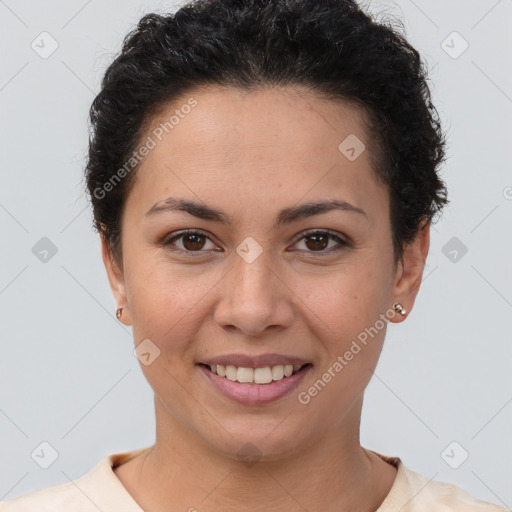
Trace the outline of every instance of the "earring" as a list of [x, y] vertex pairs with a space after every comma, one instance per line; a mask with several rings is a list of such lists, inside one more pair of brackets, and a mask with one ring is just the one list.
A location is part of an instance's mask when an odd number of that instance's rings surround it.
[[120, 319], [122, 315], [122, 312], [123, 308], [118, 308], [116, 311], [116, 315], [117, 319]]
[[393, 306], [394, 310], [401, 314], [403, 316], [405, 316], [407, 312], [406, 311], [400, 303], [396, 302]]

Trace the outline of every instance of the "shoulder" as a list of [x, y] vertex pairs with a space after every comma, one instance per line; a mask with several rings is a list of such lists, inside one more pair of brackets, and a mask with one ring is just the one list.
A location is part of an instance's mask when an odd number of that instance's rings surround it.
[[89, 472], [74, 480], [30, 492], [26, 494], [4, 502], [0, 502], [0, 512], [97, 512], [103, 510], [110, 512], [141, 512], [141, 510], [117, 478], [113, 470], [117, 465], [135, 456], [141, 451], [112, 454], [101, 459]]
[[398, 470], [392, 487], [381, 505], [376, 512], [416, 512], [509, 512], [508, 510], [495, 504], [478, 499], [462, 488], [454, 484], [442, 481], [435, 480], [412, 470], [405, 466], [399, 457], [388, 456], [371, 450], [389, 464], [394, 465]]
[[450, 511], [471, 512], [509, 512], [505, 508], [489, 502], [483, 501], [477, 498], [464, 489], [454, 484], [442, 481], [435, 480], [404, 467], [404, 472], [409, 486], [411, 503], [410, 511], [413, 512], [446, 512]]
[[72, 510], [75, 512], [97, 512], [97, 508], [79, 490], [72, 482], [56, 485], [42, 489], [37, 490], [5, 502], [0, 502], [0, 512], [59, 512], [67, 510]]

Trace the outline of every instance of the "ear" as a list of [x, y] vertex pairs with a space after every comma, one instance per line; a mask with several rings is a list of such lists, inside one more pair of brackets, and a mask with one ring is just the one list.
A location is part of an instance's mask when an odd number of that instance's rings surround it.
[[100, 233], [100, 239], [102, 256], [111, 289], [113, 293], [118, 308], [123, 308], [120, 320], [125, 325], [131, 325], [131, 318], [128, 307], [123, 273], [114, 259], [111, 253], [107, 242], [104, 236]]
[[[399, 302], [408, 313], [411, 311], [421, 284], [426, 259], [428, 254], [430, 242], [430, 222], [426, 218], [422, 223], [415, 239], [409, 244], [404, 247], [404, 254], [402, 259], [397, 265], [393, 295], [393, 302]], [[400, 322], [406, 317], [398, 314], [389, 320], [396, 322]]]

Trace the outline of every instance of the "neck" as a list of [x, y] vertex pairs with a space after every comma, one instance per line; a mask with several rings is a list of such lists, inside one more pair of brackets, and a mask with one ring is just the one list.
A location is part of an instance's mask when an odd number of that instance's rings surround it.
[[253, 511], [271, 509], [276, 512], [314, 510], [375, 512], [391, 487], [396, 470], [375, 455], [361, 447], [359, 441], [359, 424], [362, 398], [344, 418], [344, 423], [298, 451], [278, 459], [270, 460], [251, 456], [250, 445], [245, 448], [250, 457], [228, 457], [202, 442], [190, 430], [175, 422], [155, 399], [157, 418], [157, 437], [155, 445], [115, 471], [133, 497], [146, 512], [168, 511], [171, 503], [173, 509], [199, 512], [241, 509]]

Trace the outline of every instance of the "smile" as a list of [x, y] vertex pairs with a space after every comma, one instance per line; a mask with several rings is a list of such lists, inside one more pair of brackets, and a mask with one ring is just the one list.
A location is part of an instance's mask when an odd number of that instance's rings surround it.
[[243, 367], [238, 367], [230, 365], [219, 365], [221, 364], [204, 365], [209, 371], [219, 376], [234, 382], [262, 385], [271, 383], [275, 381], [280, 381], [293, 375], [306, 366], [310, 365], [308, 362], [307, 364], [285, 365], [279, 365], [255, 368]]
[[281, 399], [288, 395], [299, 386], [302, 381], [312, 372], [313, 368], [312, 363], [289, 365], [277, 365], [253, 368], [248, 366], [240, 367], [229, 365], [209, 364], [201, 363], [197, 365], [209, 384], [209, 388], [231, 400], [247, 406], [261, 406]]

